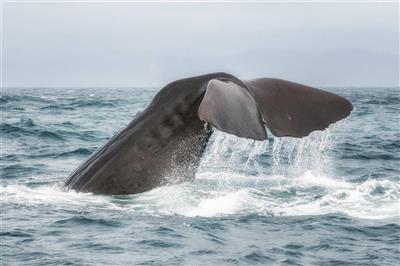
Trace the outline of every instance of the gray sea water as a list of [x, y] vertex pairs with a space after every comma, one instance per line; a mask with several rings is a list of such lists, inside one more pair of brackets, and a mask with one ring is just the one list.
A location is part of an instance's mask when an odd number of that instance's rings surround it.
[[263, 142], [242, 139], [220, 132], [213, 133], [195, 180], [177, 185], [160, 187], [142, 194], [127, 196], [102, 196], [65, 190], [61, 183], [76, 167], [151, 101], [157, 90], [136, 88], [114, 89], [85, 88], [81, 89], [56, 88], [46, 89], [4, 89], [0, 99], [2, 112], [1, 137], [1, 265], [286, 265], [400, 265], [400, 224], [399, 203], [400, 131], [399, 127], [400, 101], [400, 90], [387, 88], [353, 88], [329, 89], [351, 100], [355, 108], [350, 117], [321, 132], [314, 132], [308, 137], [301, 139], [271, 137]]

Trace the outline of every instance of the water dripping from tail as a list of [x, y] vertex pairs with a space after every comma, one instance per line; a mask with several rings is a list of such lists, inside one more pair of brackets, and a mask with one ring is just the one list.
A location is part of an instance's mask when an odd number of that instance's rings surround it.
[[199, 173], [208, 172], [214, 173], [223, 172], [228, 172], [245, 174], [250, 176], [263, 177], [279, 175], [287, 177], [296, 177], [300, 176], [309, 170], [316, 175], [331, 175], [333, 163], [331, 158], [333, 145], [332, 136], [332, 128], [323, 131], [312, 132], [308, 137], [300, 139], [288, 137], [281, 138], [273, 137], [270, 133], [270, 138], [265, 141], [257, 141], [239, 138], [235, 136], [219, 132], [214, 133], [200, 165]]
[[332, 129], [328, 129], [322, 132], [313, 132], [307, 137], [299, 139], [287, 137], [288, 138], [279, 138], [273, 137], [272, 142], [272, 149], [271, 153], [272, 157], [272, 163], [271, 174], [276, 175], [281, 175], [289, 177], [297, 177], [302, 175], [307, 172], [310, 172], [317, 176], [328, 176], [332, 175], [333, 166], [332, 155], [333, 146], [332, 133]]

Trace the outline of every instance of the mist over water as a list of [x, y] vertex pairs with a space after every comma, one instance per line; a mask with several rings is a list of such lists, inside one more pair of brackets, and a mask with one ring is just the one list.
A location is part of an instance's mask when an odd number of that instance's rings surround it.
[[[399, 176], [400, 158], [399, 129], [400, 89], [375, 88], [361, 88], [329, 89], [351, 100], [355, 108], [350, 117], [332, 126], [326, 131], [318, 131], [303, 139], [287, 138], [276, 138], [269, 134], [269, 139], [262, 142], [237, 138], [232, 135], [215, 131], [211, 138], [194, 181], [160, 187], [142, 194], [125, 196], [104, 196], [67, 191], [61, 183], [75, 168], [119, 129], [127, 124], [135, 114], [145, 108], [157, 91], [152, 89], [57, 89], [6, 89], [0, 99], [3, 117], [2, 124], [1, 196], [2, 228], [1, 232], [2, 260], [7, 264], [21, 264], [40, 265], [49, 264], [90, 265], [105, 264], [122, 265], [131, 264], [154, 265], [178, 264], [189, 265], [231, 264], [338, 265], [395, 265], [399, 262], [400, 226], [399, 201], [400, 191]], [[171, 183], [181, 177], [171, 174]]]

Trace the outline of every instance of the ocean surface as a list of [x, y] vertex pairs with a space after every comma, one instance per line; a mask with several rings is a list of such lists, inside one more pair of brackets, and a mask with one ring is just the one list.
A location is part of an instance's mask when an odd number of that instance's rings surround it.
[[122, 89], [74, 88], [3, 89], [0, 100], [2, 113], [1, 130], [1, 265], [282, 265], [399, 265], [400, 261], [400, 180], [400, 90], [387, 88], [354, 88], [328, 89], [351, 100], [355, 108], [349, 117], [324, 131], [314, 132], [308, 137], [302, 139], [270, 137], [267, 141], [261, 142], [243, 139], [220, 132], [213, 133], [195, 180], [177, 185], [160, 187], [142, 194], [127, 196], [104, 196], [68, 191], [63, 187], [63, 181], [76, 167], [148, 105], [158, 89], [126, 88]]

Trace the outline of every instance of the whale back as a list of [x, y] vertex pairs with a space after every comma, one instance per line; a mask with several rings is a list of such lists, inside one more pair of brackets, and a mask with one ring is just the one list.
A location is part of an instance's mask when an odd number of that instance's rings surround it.
[[197, 110], [205, 91], [208, 80], [222, 75], [214, 74], [185, 79], [173, 82], [162, 88], [147, 108], [136, 116], [127, 126], [116, 134], [68, 177], [65, 183], [69, 188], [77, 190], [105, 194], [130, 194], [142, 192], [167, 183], [174, 183], [193, 178], [195, 174], [206, 145], [212, 131], [210, 127], [205, 127], [204, 122], [200, 121], [197, 115]]

